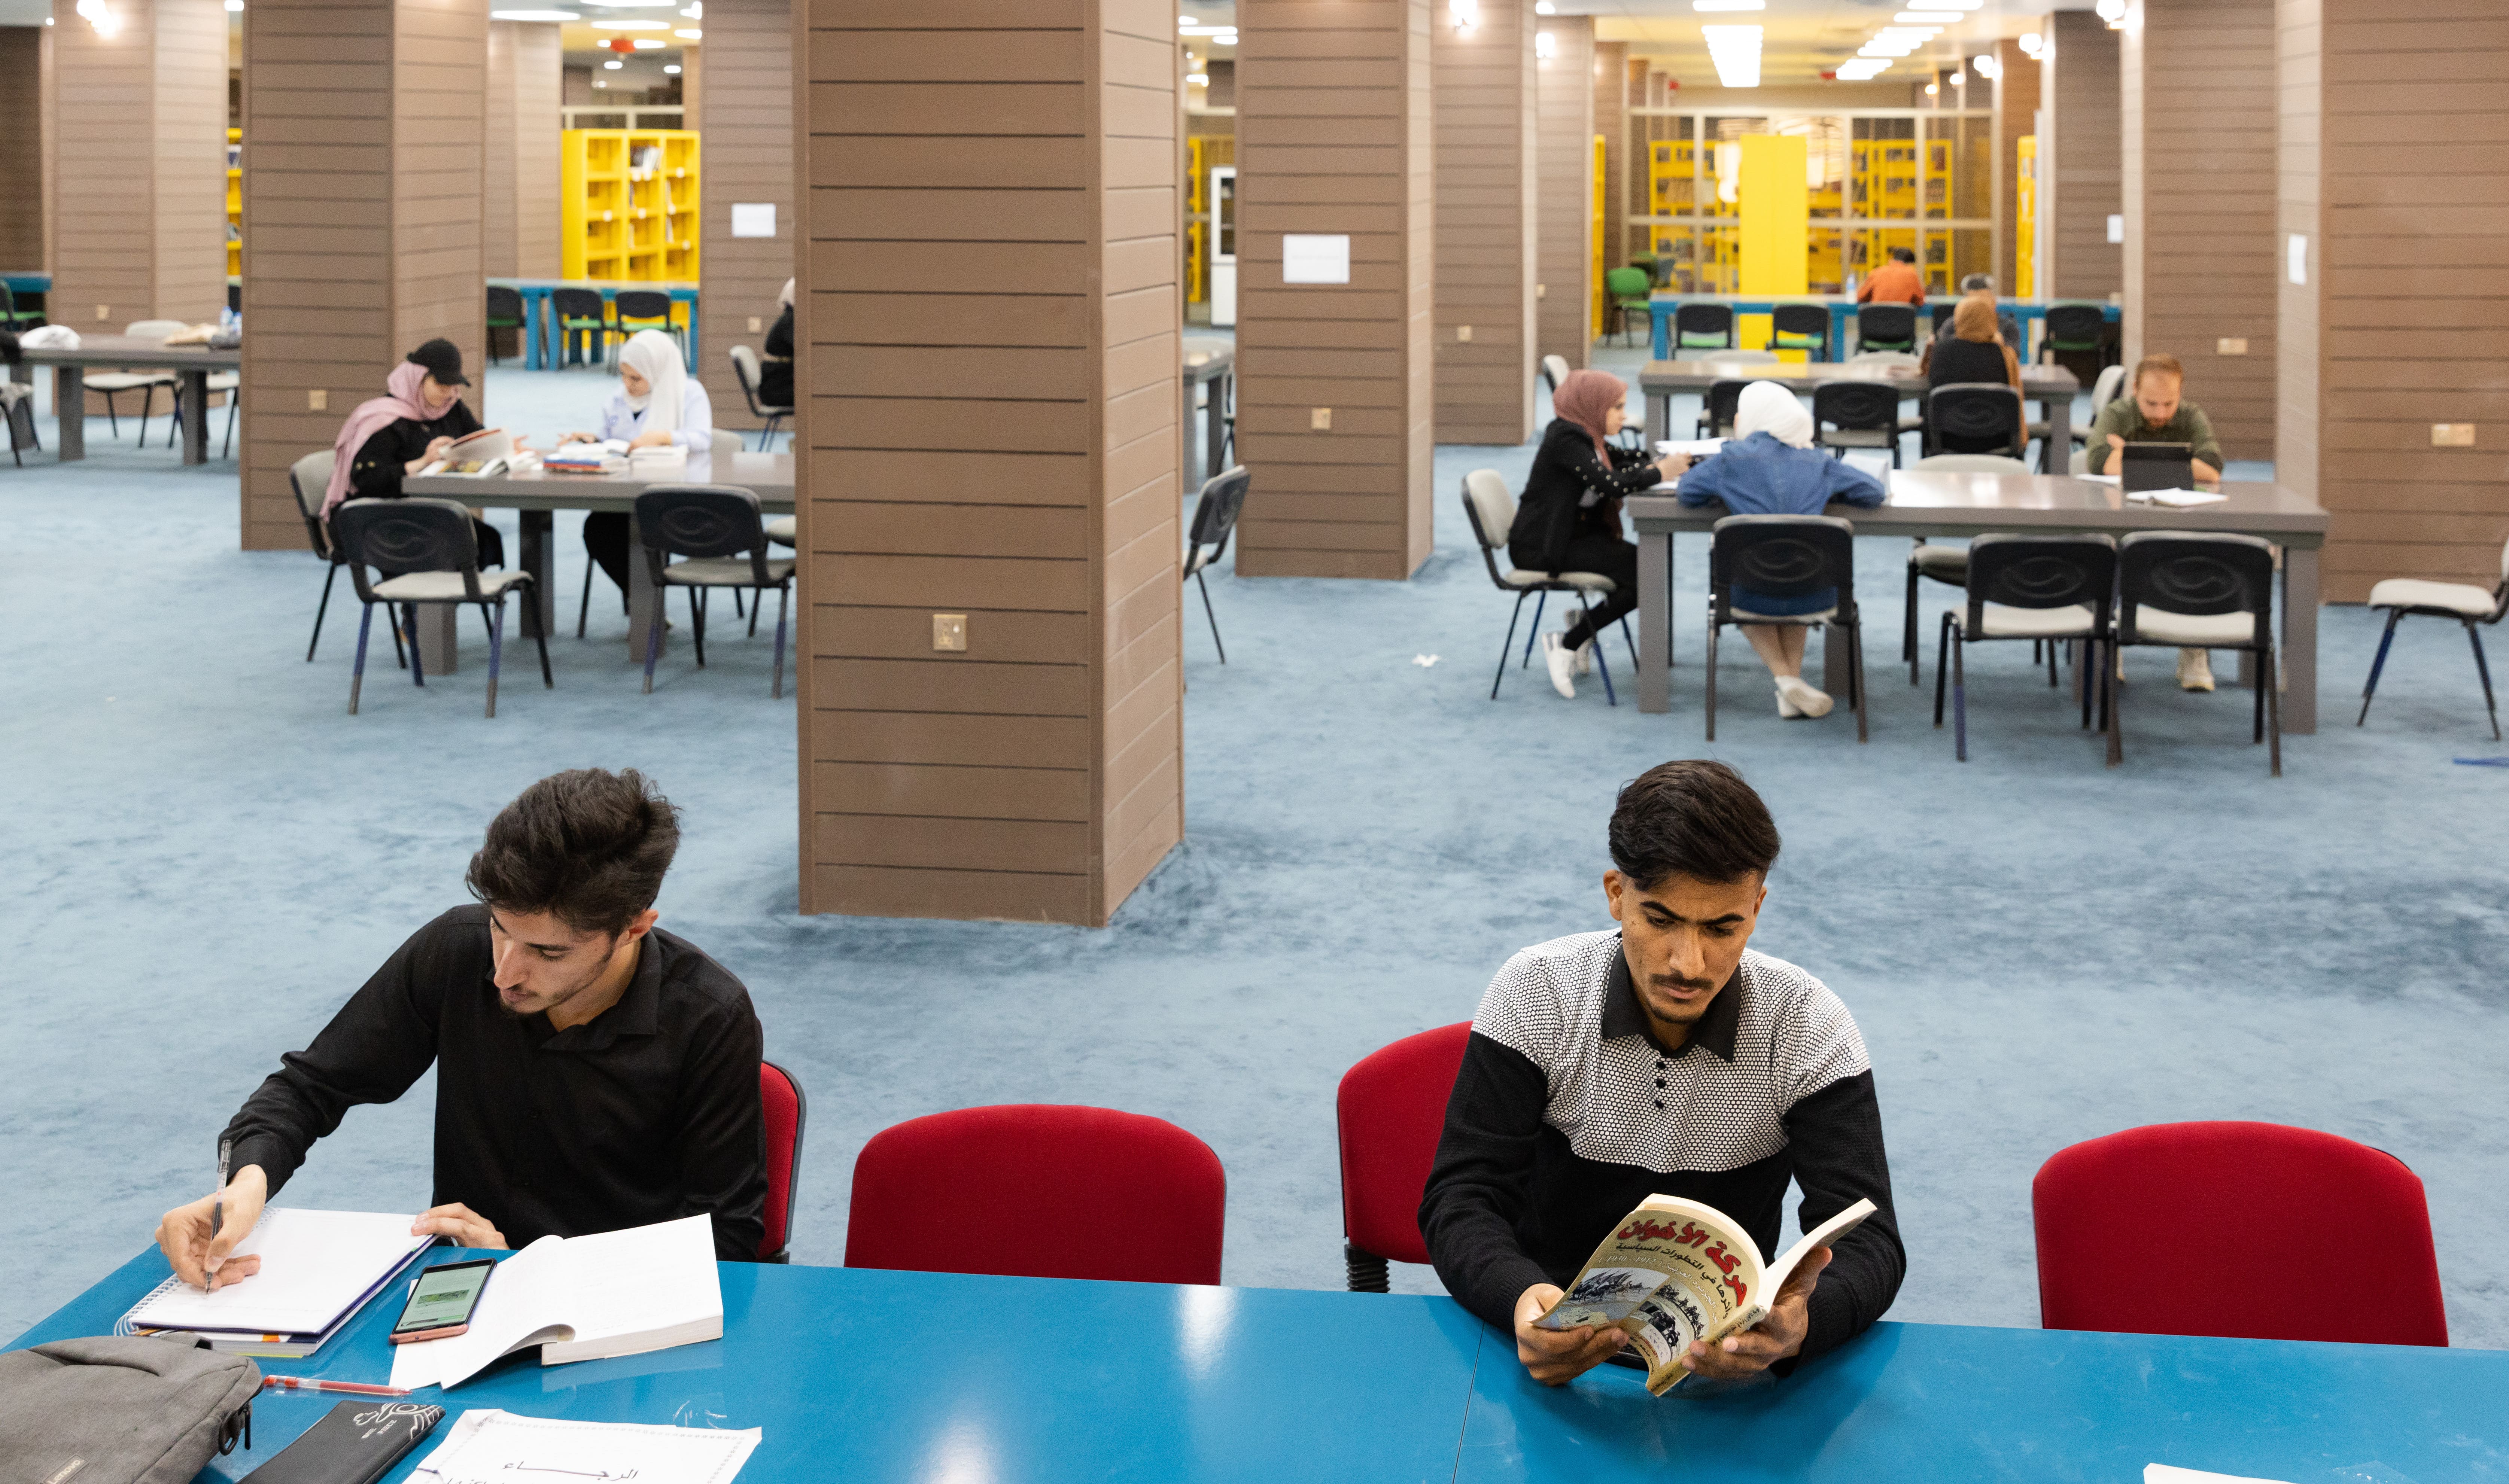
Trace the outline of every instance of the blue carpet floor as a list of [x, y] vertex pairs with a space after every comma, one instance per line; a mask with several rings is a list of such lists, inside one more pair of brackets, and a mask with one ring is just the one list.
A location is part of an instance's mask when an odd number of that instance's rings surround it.
[[[1970, 679], [1973, 761], [1958, 765], [1921, 692], [1893, 671], [1895, 618], [1873, 635], [1873, 742], [1855, 746], [1851, 717], [1782, 723], [1746, 649], [1727, 647], [1720, 741], [1701, 743], [1698, 545], [1678, 573], [1685, 646], [1670, 717], [1554, 696], [1534, 668], [1486, 698], [1507, 613], [1457, 516], [1457, 482], [1476, 465], [1522, 475], [1528, 448], [1439, 450], [1436, 554], [1406, 584], [1214, 577], [1228, 664], [1188, 610], [1187, 840], [1103, 930], [797, 916], [793, 702], [768, 699], [768, 639], [721, 643], [702, 673], [680, 651], [641, 696], [613, 590], [596, 583], [590, 638], [556, 642], [554, 692], [515, 653], [497, 720], [484, 720], [475, 627], [460, 673], [416, 690], [383, 659], [356, 719], [344, 715], [356, 607], [336, 597], [317, 663], [302, 658], [321, 568], [307, 552], [237, 552], [234, 469], [110, 444], [98, 420], [85, 465], [0, 467], [0, 506], [22, 560], [0, 582], [7, 685], [0, 749], [12, 786], [0, 814], [0, 1144], [18, 1219], [0, 1336], [14, 1334], [144, 1245], [160, 1211], [206, 1188], [216, 1132], [241, 1098], [421, 921], [465, 898], [459, 877], [487, 817], [529, 780], [567, 765], [645, 767], [687, 810], [687, 842], [660, 906], [665, 919], [742, 976], [812, 1104], [794, 1251], [802, 1262], [840, 1262], [852, 1154], [888, 1122], [953, 1106], [1006, 1100], [1095, 1101], [1169, 1117], [1212, 1142], [1231, 1176], [1225, 1275], [1232, 1283], [1331, 1287], [1340, 1281], [1332, 1090], [1347, 1065], [1397, 1035], [1468, 1017], [1494, 968], [1518, 946], [1602, 924], [1603, 824], [1617, 785], [1663, 759], [1712, 754], [1738, 764], [1769, 798], [1786, 839], [1757, 945], [1823, 976], [1857, 1016], [1875, 1059], [1911, 1265], [1896, 1317], [2009, 1325], [2037, 1322], [2028, 1187], [2038, 1164], [2065, 1143], [2144, 1122], [2246, 1116], [2322, 1128], [2394, 1151], [2426, 1181], [2457, 1343], [2509, 1347], [2509, 1138], [2495, 1109], [2509, 1067], [2501, 820], [2509, 772], [2452, 761], [2495, 755], [2462, 640], [2438, 624], [2406, 631], [2368, 729], [2348, 724], [2376, 629], [2359, 608], [2326, 612], [2322, 734], [2289, 741], [2279, 782], [2248, 741], [2246, 696], [2176, 691], [2166, 650], [2130, 656], [2128, 762], [2113, 772], [2018, 645], [1980, 647]], [[287, 1191], [296, 1204], [414, 1210], [427, 1196], [431, 1081], [392, 1106], [356, 1111]], [[586, 420], [605, 384], [587, 374], [487, 377], [490, 421], [545, 434]], [[1860, 541], [1863, 603], [1896, 613], [1905, 543]], [[573, 609], [582, 555], [561, 521], [560, 609]]]

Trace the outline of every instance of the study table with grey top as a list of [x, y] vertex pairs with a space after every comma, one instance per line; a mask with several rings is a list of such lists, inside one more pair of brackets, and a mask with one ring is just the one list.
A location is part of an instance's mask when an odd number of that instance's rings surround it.
[[[207, 376], [216, 371], [241, 371], [242, 347], [213, 350], [202, 345], [168, 346], [159, 340], [122, 335], [84, 335], [78, 348], [21, 346], [19, 363], [54, 367], [56, 375], [55, 408], [63, 414], [57, 418], [56, 458], [63, 463], [84, 460], [84, 430], [85, 374], [91, 370], [171, 372], [178, 380], [184, 411], [181, 463], [194, 465], [206, 462], [207, 415]], [[8, 374], [15, 381], [19, 365], [12, 363]]]
[[[1180, 493], [1188, 496], [1224, 469], [1228, 410], [1233, 398], [1234, 342], [1216, 338], [1187, 336], [1182, 340], [1180, 384], [1181, 399], [1180, 429]], [[1191, 429], [1198, 388], [1209, 387], [1204, 408], [1203, 458], [1200, 477], [1196, 475]]]
[[[2328, 513], [2311, 499], [2272, 483], [2230, 481], [2219, 486], [2225, 501], [2183, 509], [2127, 501], [2118, 486], [2067, 476], [1891, 470], [1888, 476], [1889, 501], [1878, 508], [1832, 504], [1827, 512], [1853, 521], [1858, 536], [1966, 538], [1989, 533], [2099, 533], [2120, 538], [2141, 531], [2218, 532], [2261, 537], [2281, 548], [2281, 670], [2285, 681], [2280, 723], [2285, 734], [2313, 734], [2317, 724], [2317, 624], [2320, 596], [2319, 555], [2328, 528]], [[1673, 647], [1671, 575], [1676, 533], [1707, 533], [1730, 512], [1721, 502], [1683, 505], [1668, 487], [1625, 501], [1639, 545], [1638, 704], [1642, 712], [1668, 712]], [[1824, 688], [1844, 696], [1847, 685], [1847, 645], [1823, 643]]]
[[[1674, 391], [1704, 391], [1717, 381], [1768, 379], [1809, 396], [1819, 385], [1846, 382], [1881, 383], [1897, 387], [1903, 400], [1920, 397], [1929, 386], [1913, 365], [1879, 362], [1756, 362], [1710, 357], [1702, 359], [1648, 361], [1637, 377], [1646, 404], [1646, 426], [1650, 439], [1672, 439], [1679, 436], [1670, 427], [1669, 398]], [[2059, 461], [2070, 457], [2073, 402], [2081, 386], [2070, 370], [2055, 364], [2028, 363], [2021, 366], [2023, 399], [2040, 403], [2040, 420], [2056, 432], [2042, 443], [2041, 471], [2053, 472]]]
[[[521, 516], [520, 567], [534, 575], [534, 598], [523, 606], [523, 635], [556, 634], [553, 532], [553, 513], [561, 509], [627, 513], [630, 523], [628, 612], [630, 656], [642, 662], [648, 625], [660, 616], [659, 593], [651, 581], [632, 515], [636, 497], [648, 486], [659, 484], [723, 484], [757, 494], [764, 516], [790, 514], [795, 507], [792, 455], [742, 452], [722, 445], [718, 446], [709, 453], [691, 455], [683, 468], [593, 474], [554, 473], [536, 468], [485, 477], [436, 475], [407, 477], [401, 486], [405, 495], [458, 500], [474, 507], [515, 509]], [[453, 605], [420, 608], [422, 656], [431, 674], [454, 670]]]

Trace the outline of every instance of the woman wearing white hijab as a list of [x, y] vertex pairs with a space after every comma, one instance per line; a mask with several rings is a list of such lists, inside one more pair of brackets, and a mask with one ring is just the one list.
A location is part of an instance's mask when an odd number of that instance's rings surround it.
[[[599, 432], [570, 432], [559, 444], [619, 439], [631, 449], [676, 445], [697, 454], [709, 451], [712, 441], [711, 406], [703, 385], [687, 375], [677, 343], [659, 330], [641, 330], [629, 338], [619, 352], [621, 390], [603, 404]], [[586, 517], [582, 535], [586, 550], [618, 586], [623, 609], [628, 582], [629, 518], [622, 512], [594, 512]]]
[[[1738, 403], [1734, 434], [1721, 451], [1687, 469], [1680, 477], [1677, 498], [1694, 506], [1719, 501], [1735, 514], [1819, 514], [1832, 500], [1868, 507], [1884, 503], [1885, 492], [1879, 479], [1813, 447], [1815, 422], [1792, 390], [1765, 380], [1746, 386]], [[1741, 631], [1773, 674], [1780, 717], [1822, 717], [1832, 708], [1833, 698], [1802, 680], [1801, 667], [1809, 629], [1801, 626], [1741, 625]], [[1835, 606], [1835, 591], [1783, 598], [1734, 589], [1735, 606], [1775, 617], [1816, 612]]]

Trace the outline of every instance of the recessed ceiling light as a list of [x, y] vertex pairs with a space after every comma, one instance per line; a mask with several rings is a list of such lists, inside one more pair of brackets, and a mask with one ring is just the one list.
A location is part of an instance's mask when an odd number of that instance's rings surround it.
[[687, 40], [702, 40], [702, 28], [677, 28], [672, 32], [675, 37]]
[[606, 70], [620, 70], [623, 66], [623, 62], [617, 59], [604, 61], [603, 66]]
[[1963, 13], [1931, 10], [1911, 10], [1901, 12], [1894, 16], [1894, 21], [1902, 23], [1952, 23], [1964, 19]]
[[678, 64], [666, 64], [662, 69], [666, 75], [680, 75], [684, 69]]
[[578, 13], [558, 10], [501, 10], [491, 12], [492, 19], [512, 21], [543, 22], [562, 22], [573, 21], [580, 19]]
[[1728, 88], [1751, 88], [1759, 85], [1762, 27], [1755, 25], [1704, 25], [1701, 28], [1721, 84]]
[[1700, 13], [1740, 12], [1754, 12], [1765, 10], [1765, 0], [1693, 0], [1694, 11]]
[[592, 29], [619, 31], [642, 30], [661, 30], [669, 28], [666, 22], [655, 20], [597, 20], [590, 23]]

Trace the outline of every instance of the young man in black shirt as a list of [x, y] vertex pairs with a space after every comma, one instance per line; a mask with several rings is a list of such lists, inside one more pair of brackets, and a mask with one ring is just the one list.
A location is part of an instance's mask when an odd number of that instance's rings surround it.
[[1418, 1219], [1447, 1290], [1484, 1320], [1510, 1331], [1532, 1377], [1555, 1386], [1611, 1357], [1626, 1339], [1617, 1327], [1553, 1332], [1532, 1327], [1613, 1226], [1651, 1192], [1701, 1201], [1736, 1218], [1774, 1258], [1790, 1178], [1805, 1192], [1797, 1216], [1806, 1231], [1864, 1197], [1878, 1209], [1835, 1247], [1807, 1256], [1759, 1326], [1684, 1356], [1693, 1373], [1729, 1379], [1791, 1365], [1862, 1332], [1890, 1306], [1904, 1273], [1871, 1068], [1854, 1020], [1825, 985], [1794, 966], [1747, 949], [1780, 840], [1763, 801], [1731, 767], [1691, 760], [1662, 764], [1622, 789], [1610, 825], [1605, 895], [1620, 931], [1581, 934], [1525, 948], [1499, 971], [1479, 1009]]
[[678, 844], [677, 811], [635, 771], [574, 770], [537, 782], [496, 817], [467, 874], [476, 905], [450, 909], [406, 942], [304, 1051], [287, 1055], [226, 1129], [232, 1173], [225, 1189], [166, 1213], [157, 1234], [161, 1248], [185, 1281], [214, 1287], [258, 1272], [258, 1256], [227, 1257], [311, 1149], [354, 1105], [395, 1100], [433, 1063], [437, 1068], [432, 1206], [412, 1226], [473, 1247], [520, 1247], [543, 1235], [576, 1236], [707, 1213], [721, 1259], [754, 1260], [763, 1236], [767, 1186], [759, 1076], [763, 1034], [743, 984], [691, 944], [656, 928], [654, 902]]

